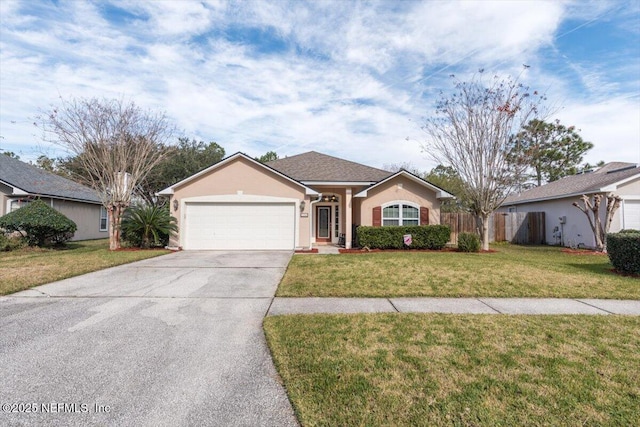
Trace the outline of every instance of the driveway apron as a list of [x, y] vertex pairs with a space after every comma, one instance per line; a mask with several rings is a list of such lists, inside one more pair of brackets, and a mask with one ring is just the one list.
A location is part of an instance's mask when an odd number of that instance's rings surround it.
[[279, 426], [298, 425], [291, 406], [271, 360], [262, 329], [262, 322], [291, 256], [290, 252], [260, 252], [184, 251], [64, 280], [0, 298], [0, 405], [0, 425], [115, 425], [148, 426], [213, 425], [228, 426]]

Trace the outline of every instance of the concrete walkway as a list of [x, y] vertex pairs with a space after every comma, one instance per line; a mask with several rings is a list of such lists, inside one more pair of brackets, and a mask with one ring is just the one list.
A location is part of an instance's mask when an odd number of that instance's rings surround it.
[[640, 300], [571, 299], [551, 298], [325, 298], [290, 298], [276, 297], [273, 302], [267, 315], [332, 313], [374, 313], [389, 312], [487, 314], [603, 314], [640, 315]]

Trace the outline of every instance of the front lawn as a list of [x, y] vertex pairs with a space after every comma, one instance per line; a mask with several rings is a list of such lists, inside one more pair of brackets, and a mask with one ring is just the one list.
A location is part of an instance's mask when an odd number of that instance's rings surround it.
[[580, 255], [563, 253], [560, 248], [545, 246], [521, 246], [502, 244], [494, 247], [498, 252], [477, 254], [450, 252], [396, 252], [361, 254], [321, 255], [295, 255], [290, 264], [277, 292], [277, 296], [299, 297], [315, 296], [320, 297], [398, 297], [421, 296], [446, 297], [542, 297], [640, 299], [640, 278], [625, 277], [612, 273], [612, 267], [606, 255]]
[[278, 369], [302, 426], [392, 425], [397, 426], [457, 425], [462, 426], [535, 426], [543, 425], [592, 426], [640, 425], [640, 317], [610, 316], [522, 316], [411, 314], [369, 314], [365, 315], [304, 315], [267, 317], [264, 322], [267, 339]]
[[64, 249], [58, 249], [24, 248], [9, 252], [0, 252], [0, 295], [8, 294], [43, 284], [118, 265], [166, 254], [169, 250], [109, 251], [108, 240], [100, 239], [91, 241], [69, 242]]

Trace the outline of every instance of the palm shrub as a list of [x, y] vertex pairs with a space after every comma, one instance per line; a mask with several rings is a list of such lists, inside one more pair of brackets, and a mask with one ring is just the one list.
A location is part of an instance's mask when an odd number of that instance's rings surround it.
[[137, 247], [148, 248], [152, 246], [163, 246], [168, 244], [169, 235], [173, 232], [177, 232], [178, 228], [176, 223], [176, 219], [170, 215], [167, 205], [162, 207], [153, 205], [135, 205], [126, 209], [121, 224], [121, 232], [122, 238], [130, 244]]
[[51, 244], [56, 245], [61, 244], [69, 240], [74, 234], [77, 229], [76, 223], [40, 200], [36, 200], [21, 208], [0, 217], [0, 227], [9, 233], [18, 232], [22, 235], [29, 246], [45, 246]]

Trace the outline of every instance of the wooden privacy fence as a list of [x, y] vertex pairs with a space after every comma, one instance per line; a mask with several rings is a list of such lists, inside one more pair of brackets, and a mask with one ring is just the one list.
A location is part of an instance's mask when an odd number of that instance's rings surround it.
[[[545, 212], [514, 212], [510, 213], [502, 212], [494, 212], [491, 216], [489, 222], [489, 234], [490, 242], [500, 242], [505, 241], [517, 244], [545, 244]], [[474, 233], [479, 233], [479, 227], [474, 216], [468, 213], [441, 213], [440, 224], [447, 225], [451, 228], [451, 238], [450, 243], [457, 244], [458, 235], [463, 232]]]

